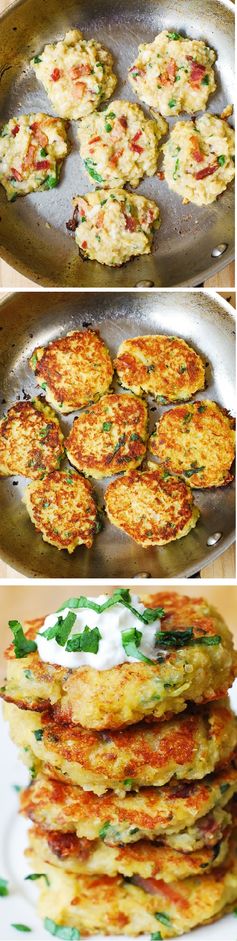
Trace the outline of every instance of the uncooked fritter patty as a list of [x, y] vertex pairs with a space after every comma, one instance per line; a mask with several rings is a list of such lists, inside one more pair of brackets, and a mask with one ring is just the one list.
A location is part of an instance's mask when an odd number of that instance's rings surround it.
[[164, 115], [179, 114], [182, 110], [191, 113], [205, 109], [209, 96], [216, 88], [213, 66], [216, 58], [215, 52], [202, 41], [194, 40], [181, 36], [175, 32], [163, 31], [157, 35], [152, 43], [139, 45], [137, 58], [129, 70], [128, 77], [134, 91], [146, 104], [157, 109]]
[[112, 791], [100, 796], [84, 791], [80, 788], [48, 777], [44, 774], [39, 774], [26, 789], [22, 790], [20, 796], [20, 810], [42, 829], [76, 834], [78, 838], [92, 841], [100, 839], [110, 846], [133, 844], [144, 839], [151, 841], [156, 840], [179, 851], [190, 852], [206, 847], [213, 848], [222, 837], [229, 822], [228, 803], [237, 792], [237, 770], [234, 763], [223, 770], [207, 777], [201, 781], [171, 782], [161, 788], [145, 787], [137, 791], [126, 792], [125, 796], [120, 797]]
[[147, 335], [131, 338], [123, 341], [118, 351], [114, 364], [119, 380], [124, 387], [129, 389], [138, 395], [144, 392], [153, 395], [161, 403], [189, 399], [196, 391], [204, 388], [205, 380], [205, 366], [200, 356], [184, 340], [179, 337], [160, 335]]
[[[28, 654], [23, 660], [16, 658], [12, 643], [7, 652], [7, 677], [3, 694], [6, 699], [26, 708], [38, 711], [53, 708], [54, 716], [64, 722], [95, 729], [118, 728], [135, 723], [146, 717], [153, 716], [157, 718], [170, 715], [175, 712], [182, 712], [190, 701], [201, 703], [225, 696], [236, 674], [236, 654], [233, 648], [233, 638], [225, 623], [217, 611], [202, 598], [193, 598], [169, 592], [160, 592], [142, 599], [144, 606], [163, 608], [164, 616], [161, 620], [161, 630], [168, 643], [162, 642], [157, 649], [158, 663], [130, 662], [102, 672], [89, 667], [68, 671], [53, 664], [42, 662], [37, 652]], [[34, 639], [44, 622], [43, 618], [25, 623], [27, 637]], [[187, 630], [189, 636], [192, 624], [191, 639], [183, 633]]]
[[63, 40], [45, 46], [44, 50], [34, 57], [31, 62], [37, 77], [43, 84], [56, 112], [63, 117], [76, 120], [93, 111], [98, 107], [100, 103], [111, 96], [117, 83], [117, 79], [113, 71], [113, 60], [110, 52], [94, 39], [86, 40], [78, 29], [68, 30]]
[[111, 192], [101, 189], [83, 196], [76, 196], [73, 200], [74, 211], [73, 218], [66, 226], [70, 229], [74, 229], [76, 241], [83, 256], [109, 266], [119, 266], [130, 260], [133, 256], [147, 254], [151, 251], [154, 230], [159, 227], [159, 208], [155, 202], [140, 195], [131, 194], [122, 189], [116, 189]]
[[234, 155], [235, 148], [234, 131], [225, 120], [210, 114], [206, 114], [193, 121], [180, 122], [172, 128], [169, 139], [163, 148], [164, 152], [164, 174], [169, 187], [184, 198], [184, 202], [192, 202], [198, 205], [207, 205], [215, 201], [218, 195], [222, 193], [233, 179], [235, 174]]
[[157, 881], [154, 889], [154, 880], [144, 880], [141, 886], [132, 883], [119, 876], [113, 878], [106, 876], [79, 876], [65, 871], [44, 862], [43, 854], [39, 856], [33, 852], [28, 854], [29, 863], [34, 872], [44, 873], [48, 876], [49, 886], [47, 886], [44, 879], [39, 880], [40, 888], [39, 915], [55, 920], [55, 924], [78, 928], [83, 935], [102, 933], [107, 935], [122, 934], [134, 936], [145, 933], [159, 933], [162, 938], [173, 937], [187, 932], [199, 924], [214, 921], [233, 908], [236, 902], [237, 894], [236, 833], [234, 833], [229, 855], [223, 866], [218, 869], [218, 879], [215, 872], [174, 881], [168, 885], [161, 879]]
[[148, 412], [146, 404], [139, 398], [129, 395], [121, 395], [113, 394], [102, 397], [99, 402], [75, 419], [66, 444], [67, 455], [71, 463], [80, 471], [95, 478], [106, 477], [130, 468], [136, 468], [142, 461], [145, 455], [148, 425]]
[[185, 406], [179, 406], [163, 414], [150, 440], [150, 447], [153, 454], [157, 456], [171, 473], [183, 474], [193, 488], [217, 487], [229, 484], [233, 479], [231, 469], [235, 454], [235, 421], [220, 405], [207, 399], [190, 403]]
[[0, 131], [0, 183], [4, 186], [9, 200], [14, 201], [17, 195], [22, 196], [37, 190], [47, 190], [55, 187], [59, 181], [61, 165], [69, 150], [66, 125], [62, 120], [43, 113], [32, 113], [13, 117]]
[[97, 509], [90, 483], [81, 476], [69, 470], [52, 472], [39, 481], [32, 483], [26, 488], [23, 499], [30, 517], [37, 531], [41, 533], [44, 541], [60, 549], [66, 549], [70, 554], [79, 546], [83, 544], [88, 548], [92, 546], [94, 536], [97, 530]]
[[58, 468], [64, 453], [64, 438], [57, 418], [52, 410], [41, 397], [29, 401], [16, 402], [8, 411], [6, 416], [0, 422], [0, 476], [19, 474], [32, 478], [41, 478], [43, 474]]
[[132, 471], [108, 485], [105, 495], [105, 502], [107, 514], [110, 522], [120, 529], [142, 546], [163, 545], [187, 535], [196, 525], [200, 514], [198, 509], [193, 503], [191, 490], [185, 481], [171, 476], [164, 469], [150, 463], [148, 469], [142, 472]]
[[173, 778], [193, 780], [202, 778], [232, 757], [237, 741], [237, 721], [226, 700], [203, 707], [193, 713], [186, 713], [172, 720], [163, 722], [141, 723], [124, 730], [101, 733], [72, 726], [65, 726], [46, 715], [20, 709], [13, 704], [5, 703], [3, 712], [10, 723], [10, 730], [13, 741], [23, 749], [22, 760], [36, 766], [36, 770], [49, 770], [50, 776], [78, 785], [99, 795], [111, 789], [124, 794], [128, 778], [130, 787], [153, 786], [159, 787]]
[[88, 176], [97, 183], [114, 187], [123, 185], [128, 182], [135, 188], [144, 176], [152, 176], [156, 173], [159, 148], [158, 149], [159, 140], [167, 132], [167, 122], [157, 115], [157, 120], [148, 119], [140, 106], [125, 100], [118, 100], [101, 113], [94, 113], [80, 122], [78, 133], [81, 149], [81, 156], [84, 161]]
[[183, 853], [166, 846], [152, 844], [148, 841], [144, 841], [124, 847], [105, 845], [102, 840], [94, 841], [81, 840], [73, 833], [63, 833], [32, 828], [29, 833], [29, 848], [46, 862], [60, 868], [64, 871], [84, 876], [102, 875], [113, 876], [120, 874], [128, 878], [135, 876], [139, 877], [138, 885], [144, 879], [149, 879], [155, 888], [158, 879], [164, 879], [168, 884], [175, 879], [183, 879], [189, 876], [203, 875], [203, 871], [210, 871], [223, 863], [229, 851], [229, 832], [212, 848], [208, 847], [189, 853]]
[[30, 359], [30, 365], [35, 374], [37, 381], [45, 391], [46, 398], [54, 407], [59, 408], [61, 413], [68, 413], [80, 408], [103, 395], [109, 387], [113, 377], [113, 369], [109, 352], [104, 342], [97, 331], [87, 330], [81, 331], [73, 331], [49, 343], [47, 347], [37, 347]]

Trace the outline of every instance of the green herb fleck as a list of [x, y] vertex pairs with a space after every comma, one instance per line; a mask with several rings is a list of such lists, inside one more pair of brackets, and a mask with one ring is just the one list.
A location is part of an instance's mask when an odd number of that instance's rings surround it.
[[21, 792], [22, 788], [20, 785], [14, 784], [12, 786], [13, 790], [17, 793]]
[[176, 180], [177, 178], [177, 170], [178, 172], [180, 161], [179, 163], [179, 158], [177, 158], [175, 164], [174, 172], [173, 175], [173, 179]]
[[22, 626], [20, 622], [16, 620], [12, 620], [8, 622], [14, 638], [14, 642], [13, 643], [15, 655], [17, 659], [22, 658], [33, 652], [37, 651], [37, 644], [33, 641], [30, 640], [25, 637]]
[[39, 55], [37, 55], [33, 58], [33, 62], [36, 64], [40, 63], [42, 60]]
[[47, 150], [43, 147], [44, 148], [41, 148], [40, 152], [40, 156], [43, 157], [47, 157], [48, 155], [48, 154]]
[[8, 882], [7, 880], [1, 877], [0, 878], [0, 895], [1, 897], [9, 895]]
[[28, 926], [21, 923], [11, 923], [11, 927], [15, 928], [16, 930], [20, 932], [27, 933], [31, 932], [32, 929]]
[[58, 181], [57, 176], [58, 175], [53, 175], [51, 174], [46, 177], [44, 181], [44, 188], [46, 189], [50, 189], [56, 187]]
[[130, 440], [133, 441], [140, 441], [141, 439], [140, 435], [136, 433], [132, 433], [130, 436]]
[[184, 417], [183, 420], [184, 423], [187, 424], [191, 421], [192, 417], [192, 413], [191, 412], [187, 412]]
[[162, 937], [160, 931], [151, 933], [151, 941], [162, 941]]
[[31, 362], [33, 369], [35, 369], [37, 365], [38, 361], [37, 355], [38, 354], [34, 353], [31, 358]]
[[181, 35], [174, 31], [174, 32], [167, 33], [168, 38], [172, 40], [178, 40], [182, 38]]
[[168, 105], [171, 109], [176, 106], [176, 100], [172, 98], [172, 99], [169, 100]]
[[187, 370], [187, 369], [186, 365], [181, 365], [178, 370], [179, 373], [182, 374]]
[[43, 737], [43, 729], [36, 729], [38, 730], [34, 730], [33, 734], [34, 734], [36, 741], [41, 741]]
[[112, 422], [110, 421], [106, 422], [104, 422], [102, 426], [102, 431], [110, 431], [110, 430], [112, 426]]
[[201, 84], [204, 85], [208, 86], [209, 84], [209, 77], [207, 73], [206, 76], [205, 74], [201, 81]]
[[202, 471], [205, 469], [205, 465], [203, 465], [203, 466], [191, 468], [188, 469], [183, 471], [185, 477], [189, 478], [193, 475]]
[[103, 177], [93, 168], [96, 166], [95, 162], [89, 158], [84, 161], [85, 165], [86, 168], [90, 176], [97, 182], [102, 183], [104, 182]]
[[121, 633], [122, 644], [125, 651], [128, 657], [132, 657], [147, 663], [152, 663], [152, 661], [143, 655], [139, 649], [142, 637], [142, 632], [137, 630], [138, 629], [134, 627]]
[[199, 405], [198, 407], [198, 411], [199, 413], [203, 413], [206, 409], [206, 406], [204, 405]]
[[50, 882], [47, 875], [44, 873], [32, 873], [25, 877], [24, 876], [24, 881], [33, 881], [37, 880], [41, 878], [44, 878], [46, 882], [46, 885], [49, 886], [50, 884]]
[[41, 383], [41, 388], [45, 390], [47, 389], [47, 385], [46, 382], [42, 382], [44, 383]]
[[230, 785], [229, 783], [222, 783], [220, 786], [220, 790], [223, 795], [228, 789], [229, 789]]
[[123, 783], [125, 788], [130, 789], [133, 787], [134, 783], [132, 778], [126, 778]]
[[169, 917], [166, 913], [160, 912], [156, 912], [155, 914], [155, 918], [161, 922], [163, 924], [168, 927], [172, 926], [171, 925], [171, 921]]
[[219, 165], [222, 166], [226, 163], [225, 162], [226, 159], [224, 155], [219, 155], [221, 156], [218, 156], [217, 160]]
[[99, 648], [99, 644], [101, 637], [98, 627], [91, 629], [86, 625], [82, 633], [76, 634], [71, 638], [69, 640], [66, 646], [66, 651], [73, 652], [77, 651], [88, 652], [92, 653], [97, 654]]
[[80, 933], [78, 929], [71, 927], [64, 926], [58, 925], [51, 919], [46, 917], [44, 920], [44, 927], [50, 934], [58, 937], [67, 941], [78, 941], [80, 938]]

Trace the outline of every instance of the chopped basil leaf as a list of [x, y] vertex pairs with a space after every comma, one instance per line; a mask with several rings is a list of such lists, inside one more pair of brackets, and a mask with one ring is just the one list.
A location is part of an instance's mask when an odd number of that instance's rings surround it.
[[112, 120], [116, 118], [116, 114], [115, 113], [111, 111], [112, 112], [109, 112], [106, 116], [106, 120]]
[[193, 627], [189, 627], [182, 631], [178, 630], [164, 632], [160, 631], [157, 631], [155, 639], [155, 645], [179, 649], [185, 646], [193, 646], [199, 644], [206, 646], [218, 645], [221, 641], [221, 635], [202, 635], [199, 637], [193, 637]]
[[220, 790], [222, 794], [226, 792], [229, 789], [230, 785], [229, 783], [224, 783], [220, 785]]
[[15, 928], [18, 931], [28, 933], [26, 932], [31, 932], [32, 929], [28, 926], [20, 923], [11, 923], [11, 927]]
[[45, 390], [47, 389], [47, 385], [46, 382], [42, 382], [44, 383], [41, 383], [41, 388]]
[[90, 176], [97, 181], [97, 182], [102, 183], [104, 182], [103, 177], [94, 169], [95, 163], [89, 158], [84, 161], [85, 165], [86, 168]]
[[40, 156], [42, 157], [46, 157], [48, 156], [48, 152], [43, 146], [40, 151]]
[[224, 155], [220, 155], [219, 157], [218, 155], [217, 161], [218, 159], [218, 163], [221, 167], [222, 166], [225, 164], [225, 159], [226, 159]]
[[5, 878], [0, 877], [0, 896], [8, 896], [9, 894], [8, 884], [8, 880], [4, 879]]
[[80, 938], [80, 932], [76, 928], [59, 925], [55, 923], [52, 919], [46, 917], [44, 920], [44, 927], [50, 934], [58, 937], [67, 941], [78, 941]]
[[209, 77], [207, 73], [202, 79], [201, 82], [202, 85], [209, 85]]
[[46, 189], [50, 189], [56, 187], [58, 181], [56, 173], [55, 175], [53, 175], [51, 174], [46, 177], [44, 181], [44, 188]]
[[106, 132], [109, 132], [107, 133], [111, 132], [112, 128], [112, 125], [107, 122], [105, 124], [105, 128]]
[[38, 730], [34, 730], [33, 735], [34, 733], [35, 738], [37, 741], [41, 741], [43, 737], [43, 729], [36, 729]]
[[147, 663], [152, 663], [152, 661], [143, 655], [139, 649], [142, 637], [142, 632], [137, 630], [135, 627], [126, 631], [122, 631], [121, 635], [122, 643], [124, 649], [128, 657], [133, 657]]
[[164, 610], [161, 606], [157, 608], [150, 609], [150, 608], [144, 610], [143, 614], [143, 618], [146, 624], [147, 623], [153, 623], [156, 619], [160, 619], [164, 617]]
[[13, 645], [16, 658], [22, 658], [33, 652], [37, 651], [37, 644], [33, 641], [30, 640], [25, 637], [22, 626], [20, 622], [16, 620], [12, 620], [8, 622], [8, 623], [14, 637]]
[[166, 913], [160, 912], [156, 912], [155, 914], [155, 918], [161, 922], [163, 924], [168, 927], [172, 926], [171, 925], [171, 921], [169, 917]]
[[199, 405], [198, 410], [199, 413], [203, 413], [206, 409], [206, 406], [204, 405]]
[[101, 840], [105, 840], [109, 838], [110, 841], [114, 843], [121, 843], [121, 835], [112, 824], [111, 825], [109, 821], [106, 821], [99, 832], [99, 836]]
[[52, 627], [47, 628], [42, 634], [46, 639], [50, 640], [55, 638], [59, 645], [64, 647], [69, 636], [72, 628], [76, 620], [76, 614], [69, 611], [65, 618], [59, 615], [56, 624]]
[[136, 433], [132, 433], [130, 436], [130, 440], [132, 441], [136, 441], [136, 440], [140, 441], [141, 439], [140, 435]]
[[205, 469], [205, 465], [202, 466], [188, 469], [183, 471], [184, 476], [188, 478], [189, 478], [194, 474], [198, 473], [204, 470]]
[[160, 931], [151, 933], [151, 941], [162, 941], [162, 937]]
[[34, 881], [40, 879], [40, 878], [44, 878], [46, 882], [46, 885], [49, 886], [50, 884], [50, 882], [47, 875], [44, 873], [33, 873], [29, 875], [25, 877], [24, 876], [24, 881]]
[[182, 374], [187, 370], [187, 369], [186, 365], [181, 365], [178, 370], [179, 373]]
[[[64, 602], [58, 610], [58, 613], [66, 607], [77, 610], [80, 609], [91, 609], [99, 613], [101, 613], [118, 603], [122, 604], [129, 609], [132, 614], [143, 623], [151, 623], [158, 618], [162, 618], [164, 615], [164, 608], [149, 609], [144, 609], [143, 614], [132, 606], [130, 599], [130, 593], [128, 589], [121, 589], [116, 590], [111, 597], [110, 596], [104, 604], [100, 605], [84, 596], [77, 597], [73, 597]], [[55, 628], [48, 628], [47, 633], [55, 630]]]
[[132, 789], [134, 783], [132, 778], [126, 778], [123, 783], [125, 788], [130, 789]]
[[33, 62], [36, 64], [40, 63], [43, 60], [38, 56], [40, 55], [37, 55], [33, 58]]
[[176, 32], [168, 32], [167, 34], [168, 38], [174, 40], [178, 40], [182, 38], [181, 35]]
[[176, 100], [172, 98], [168, 103], [168, 105], [172, 110], [173, 106], [174, 108], [176, 104]]
[[85, 596], [81, 596], [77, 597], [72, 597], [63, 603], [58, 610], [58, 613], [66, 608], [77, 609], [86, 608], [94, 610], [98, 613], [100, 613], [100, 605], [90, 600]]
[[183, 422], [187, 424], [188, 423], [190, 422], [192, 418], [192, 414], [191, 412], [187, 412], [184, 417]]
[[177, 172], [179, 168], [179, 158], [177, 158], [175, 164], [174, 172], [173, 175], [173, 179], [176, 180], [177, 178]]
[[66, 646], [66, 651], [71, 652], [77, 651], [88, 652], [92, 653], [97, 654], [99, 648], [99, 644], [101, 637], [100, 630], [96, 627], [91, 629], [86, 625], [82, 633], [76, 634], [69, 640]]
[[106, 432], [110, 430], [112, 426], [112, 422], [110, 421], [106, 422], [104, 422], [102, 426], [102, 431], [106, 431]]

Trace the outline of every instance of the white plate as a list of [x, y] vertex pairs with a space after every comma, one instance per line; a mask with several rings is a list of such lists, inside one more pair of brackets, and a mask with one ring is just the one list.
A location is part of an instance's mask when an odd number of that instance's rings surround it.
[[[0, 830], [0, 876], [9, 880], [10, 895], [0, 898], [0, 941], [14, 941], [27, 938], [31, 941], [50, 941], [51, 935], [44, 930], [42, 923], [36, 913], [37, 888], [32, 884], [24, 881], [24, 878], [30, 871], [24, 857], [24, 850], [27, 844], [27, 822], [18, 815], [18, 797], [13, 785], [25, 785], [28, 780], [27, 771], [17, 757], [17, 749], [10, 740], [7, 723], [3, 721], [2, 714], [0, 710], [0, 735], [2, 762], [1, 773]], [[184, 941], [237, 941], [237, 918], [233, 915], [229, 915], [210, 926], [205, 926], [183, 936]], [[20, 923], [31, 927], [31, 933], [22, 933], [11, 927], [11, 923]], [[237, 681], [236, 679], [231, 695], [232, 706], [237, 710]], [[96, 935], [94, 941], [105, 941], [104, 936]], [[141, 936], [140, 941], [150, 941], [150, 935]], [[132, 941], [129, 937], [123, 936], [123, 941]], [[117, 936], [111, 936], [112, 941], [118, 941]]]

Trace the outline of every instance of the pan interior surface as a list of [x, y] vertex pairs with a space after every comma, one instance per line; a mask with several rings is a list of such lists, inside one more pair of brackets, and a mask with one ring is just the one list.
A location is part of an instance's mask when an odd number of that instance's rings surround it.
[[[207, 389], [193, 398], [213, 398], [234, 414], [235, 408], [235, 350], [234, 337], [235, 319], [230, 307], [224, 302], [203, 292], [139, 292], [133, 293], [42, 292], [22, 292], [3, 301], [1, 307], [0, 354], [1, 415], [18, 399], [35, 396], [39, 389], [27, 362], [36, 346], [41, 346], [71, 330], [89, 327], [99, 330], [113, 357], [124, 339], [141, 334], [165, 333], [182, 337], [205, 359], [207, 374]], [[81, 547], [71, 556], [43, 542], [41, 535], [35, 530], [22, 503], [22, 496], [27, 482], [23, 477], [0, 478], [1, 502], [0, 535], [0, 555], [4, 561], [28, 576], [68, 578], [124, 577], [124, 572], [131, 578], [143, 573], [153, 577], [167, 578], [191, 575], [212, 560], [233, 542], [235, 522], [235, 484], [222, 488], [195, 492], [195, 500], [202, 513], [196, 528], [184, 538], [161, 548], [144, 549], [106, 521], [91, 550]], [[164, 410], [150, 398], [150, 431]], [[108, 480], [94, 484], [101, 507]], [[208, 546], [207, 541], [218, 530], [222, 536], [216, 547]], [[74, 416], [60, 419], [63, 430], [68, 432]]]
[[[8, 205], [4, 190], [0, 186], [0, 235], [2, 256], [24, 274], [42, 285], [55, 286], [107, 287], [138, 286], [140, 281], [148, 281], [154, 286], [199, 284], [232, 259], [234, 248], [234, 186], [229, 187], [216, 202], [206, 207], [182, 206], [182, 199], [169, 190], [167, 184], [156, 177], [144, 179], [137, 192], [157, 201], [161, 212], [162, 225], [156, 236], [152, 254], [134, 259], [121, 268], [114, 269], [81, 259], [73, 238], [66, 230], [66, 223], [71, 214], [71, 198], [92, 189], [82, 165], [76, 140], [76, 122], [71, 127], [72, 149], [62, 172], [60, 185], [54, 189], [17, 199], [15, 203]], [[39, 52], [46, 42], [57, 41], [70, 27], [80, 27], [86, 38], [95, 37], [113, 53], [118, 83], [113, 96], [137, 101], [127, 80], [127, 70], [134, 60], [139, 43], [151, 41], [158, 32], [164, 29], [177, 30], [184, 35], [205, 40], [217, 53], [217, 90], [209, 99], [208, 110], [219, 114], [233, 99], [234, 41], [233, 6], [230, 0], [184, 0], [143, 0], [102, 0], [91, 0], [90, 5], [83, 0], [36, 0], [25, 0], [12, 5], [1, 20], [0, 104], [1, 121], [23, 112], [42, 111], [53, 113], [52, 106], [29, 65], [30, 58]], [[220, 259], [212, 257], [212, 251], [221, 243], [227, 247]]]

